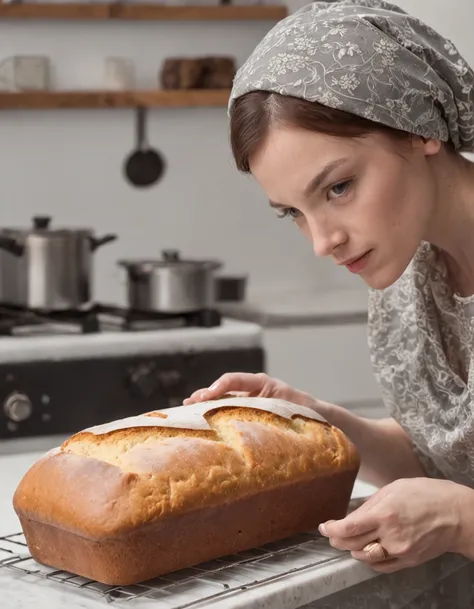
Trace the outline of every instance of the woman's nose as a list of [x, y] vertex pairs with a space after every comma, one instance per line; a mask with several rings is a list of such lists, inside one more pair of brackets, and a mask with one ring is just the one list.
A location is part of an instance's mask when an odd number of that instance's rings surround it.
[[335, 231], [322, 233], [320, 230], [316, 232], [312, 231], [312, 236], [313, 250], [316, 256], [321, 257], [326, 257], [332, 255], [335, 249], [347, 241], [347, 236], [341, 231]]

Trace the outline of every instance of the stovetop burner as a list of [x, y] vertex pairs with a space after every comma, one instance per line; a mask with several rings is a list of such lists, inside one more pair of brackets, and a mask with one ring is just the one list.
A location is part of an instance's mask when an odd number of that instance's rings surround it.
[[0, 306], [0, 336], [14, 336], [81, 333], [88, 334], [106, 331], [137, 331], [184, 327], [213, 327], [221, 325], [221, 315], [219, 311], [212, 309], [201, 310], [190, 313], [164, 313], [139, 311], [117, 306], [96, 303], [86, 309], [48, 312], [2, 304]]

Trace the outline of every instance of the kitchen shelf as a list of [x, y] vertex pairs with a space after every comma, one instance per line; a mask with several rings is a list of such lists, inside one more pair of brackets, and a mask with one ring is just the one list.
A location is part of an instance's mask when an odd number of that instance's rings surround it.
[[212, 90], [158, 90], [138, 90], [116, 91], [103, 90], [11, 92], [0, 92], [0, 109], [84, 109], [117, 108], [133, 108], [139, 106], [150, 108], [216, 107], [227, 106], [231, 90], [226, 89]]
[[288, 14], [286, 6], [281, 5], [265, 5], [235, 6], [231, 5], [215, 6], [173, 6], [146, 4], [99, 3], [19, 3], [5, 4], [0, 2], [0, 19], [5, 20], [134, 20], [142, 21], [197, 20], [203, 21], [242, 20], [280, 20]]

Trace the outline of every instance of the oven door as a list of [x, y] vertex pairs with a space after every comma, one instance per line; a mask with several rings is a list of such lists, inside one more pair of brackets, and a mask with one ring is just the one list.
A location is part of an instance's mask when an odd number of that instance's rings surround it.
[[256, 373], [265, 371], [264, 351], [259, 347], [200, 352], [138, 356], [125, 356], [84, 359], [69, 359], [58, 361], [35, 361], [0, 365], [0, 440], [5, 439], [74, 433], [87, 427], [153, 410], [177, 406], [196, 389], [209, 385], [226, 372], [236, 371]]

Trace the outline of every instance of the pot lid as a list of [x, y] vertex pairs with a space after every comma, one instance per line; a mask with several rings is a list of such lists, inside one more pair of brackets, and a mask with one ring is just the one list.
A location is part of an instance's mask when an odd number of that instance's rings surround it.
[[162, 259], [127, 259], [119, 260], [118, 264], [123, 267], [137, 271], [143, 271], [147, 272], [155, 268], [186, 268], [191, 269], [202, 268], [214, 270], [221, 267], [222, 263], [217, 260], [199, 260], [181, 259], [179, 251], [174, 249], [162, 250]]
[[92, 229], [80, 228], [64, 228], [64, 227], [53, 229], [50, 226], [52, 218], [49, 216], [40, 216], [34, 216], [32, 219], [32, 226], [28, 228], [11, 227], [1, 228], [0, 232], [24, 236], [32, 234], [41, 235], [49, 235], [53, 236], [68, 235], [72, 233], [77, 234], [92, 235]]

